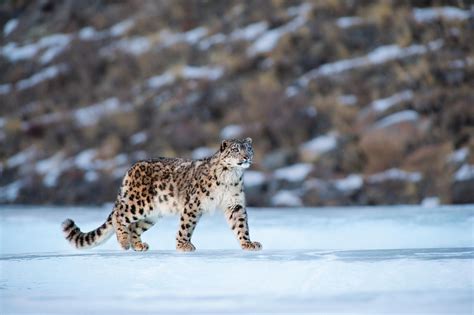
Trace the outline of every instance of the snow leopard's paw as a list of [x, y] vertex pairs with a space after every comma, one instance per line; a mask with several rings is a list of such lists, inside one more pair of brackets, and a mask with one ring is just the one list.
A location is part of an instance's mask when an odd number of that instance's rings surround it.
[[176, 248], [178, 251], [185, 252], [191, 252], [196, 250], [195, 246], [192, 243], [188, 242], [179, 242], [178, 244], [177, 242]]
[[134, 251], [147, 251], [149, 249], [149, 245], [147, 243], [143, 242], [136, 242], [132, 244], [132, 247]]
[[250, 241], [241, 244], [241, 248], [244, 250], [253, 251], [258, 251], [262, 249], [262, 247], [261, 243], [257, 242], [250, 242]]

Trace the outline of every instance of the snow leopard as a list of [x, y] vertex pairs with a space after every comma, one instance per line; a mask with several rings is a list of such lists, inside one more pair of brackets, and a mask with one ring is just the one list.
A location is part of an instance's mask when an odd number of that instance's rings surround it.
[[202, 215], [219, 209], [223, 212], [230, 227], [243, 250], [257, 251], [263, 248], [261, 244], [250, 240], [243, 180], [244, 170], [251, 166], [254, 154], [251, 138], [225, 140], [221, 142], [219, 150], [211, 156], [197, 160], [178, 158], [167, 158], [163, 157], [136, 162], [125, 174], [112, 211], [104, 223], [94, 230], [86, 233], [82, 232], [72, 219], [66, 219], [62, 224], [63, 235], [73, 247], [80, 249], [92, 248], [105, 242], [115, 233], [121, 248], [125, 250], [145, 251], [149, 249], [149, 245], [141, 240], [141, 235], [155, 224], [163, 215], [179, 215], [179, 230], [176, 235], [176, 250], [186, 252], [195, 251], [195, 247], [191, 242], [193, 232]]

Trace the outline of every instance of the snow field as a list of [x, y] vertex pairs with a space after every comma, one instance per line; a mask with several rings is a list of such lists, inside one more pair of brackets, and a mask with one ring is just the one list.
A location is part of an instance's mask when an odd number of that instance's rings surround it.
[[470, 314], [472, 310], [473, 271], [471, 262], [474, 255], [472, 232], [474, 212], [470, 206], [460, 207], [445, 206], [432, 208], [404, 207], [302, 209], [249, 209], [251, 238], [262, 242], [265, 250], [258, 252], [241, 252], [221, 213], [204, 217], [196, 229], [193, 239], [198, 251], [184, 254], [174, 251], [174, 238], [178, 222], [177, 217], [165, 217], [142, 238], [150, 244], [151, 251], [143, 253], [121, 251], [114, 237], [101, 247], [83, 251], [73, 250], [63, 238], [59, 227], [62, 220], [70, 216], [85, 231], [95, 228], [105, 219], [111, 207], [92, 208], [4, 207], [0, 211], [0, 262], [1, 314], [83, 314], [114, 313], [118, 314], [177, 313], [293, 313], [297, 312], [358, 314], [367, 313], [429, 314], [433, 313]]

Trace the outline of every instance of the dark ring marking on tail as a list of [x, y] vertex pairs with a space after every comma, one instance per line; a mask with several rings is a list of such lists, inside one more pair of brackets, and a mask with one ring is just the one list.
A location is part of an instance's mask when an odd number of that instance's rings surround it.
[[66, 238], [68, 241], [72, 241], [72, 240], [76, 235], [81, 233], [80, 229], [76, 226], [73, 220], [69, 219], [68, 219], [64, 221], [62, 225], [63, 229], [63, 232], [66, 237]]
[[85, 248], [89, 248], [94, 247], [102, 243], [108, 239], [113, 233], [113, 228], [112, 224], [108, 220], [96, 229], [87, 233], [83, 233], [76, 225], [73, 220], [67, 218], [62, 224], [62, 228], [64, 236], [69, 243], [76, 248], [80, 249]]
[[63, 222], [63, 231], [65, 232], [72, 228], [75, 224], [73, 220], [68, 219]]

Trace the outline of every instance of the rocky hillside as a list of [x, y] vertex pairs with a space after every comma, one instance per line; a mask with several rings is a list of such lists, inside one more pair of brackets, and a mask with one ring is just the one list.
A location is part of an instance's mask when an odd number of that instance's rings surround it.
[[2, 1], [0, 5], [0, 23], [3, 27], [0, 44], [0, 203], [30, 203], [87, 204], [113, 201], [123, 174], [133, 162], [147, 157], [168, 156], [203, 157], [213, 152], [223, 138], [250, 136], [254, 138], [256, 162], [245, 178], [250, 206], [340, 205], [474, 203], [474, 7], [467, 1], [263, 1], [136, 1], [59, 1]]

